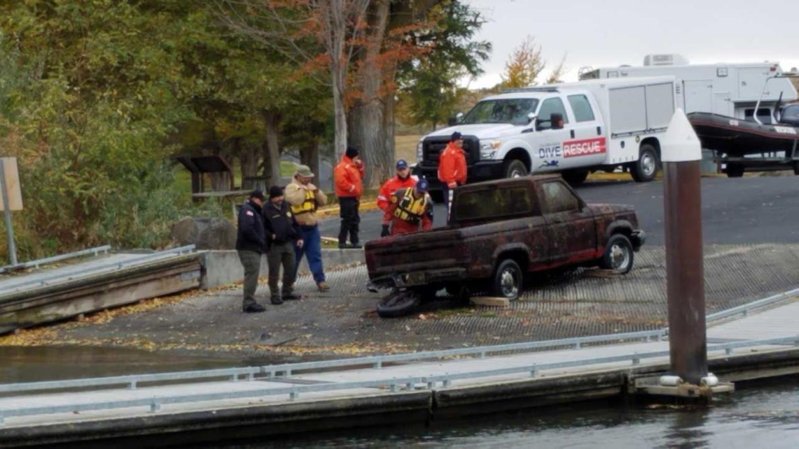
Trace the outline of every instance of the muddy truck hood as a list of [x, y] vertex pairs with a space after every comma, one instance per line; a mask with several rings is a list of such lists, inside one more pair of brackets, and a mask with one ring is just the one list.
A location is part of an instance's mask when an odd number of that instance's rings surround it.
[[455, 249], [465, 247], [457, 243], [464, 240], [463, 230], [456, 228], [441, 228], [423, 232], [387, 237], [367, 242], [365, 246], [365, 258], [370, 279], [395, 273], [451, 267], [468, 258], [468, 254], [460, 254]]
[[592, 203], [587, 206], [594, 212], [594, 216], [597, 218], [601, 217], [629, 221], [634, 230], [638, 228], [638, 221], [636, 213], [632, 205], [616, 204]]

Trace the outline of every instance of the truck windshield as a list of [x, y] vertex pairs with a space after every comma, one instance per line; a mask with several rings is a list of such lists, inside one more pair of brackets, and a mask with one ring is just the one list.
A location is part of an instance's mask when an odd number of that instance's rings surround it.
[[515, 98], [511, 99], [502, 99], [486, 100], [478, 102], [463, 118], [460, 124], [513, 123], [517, 123], [526, 119], [528, 113], [534, 112], [537, 107], [538, 100], [534, 98]]

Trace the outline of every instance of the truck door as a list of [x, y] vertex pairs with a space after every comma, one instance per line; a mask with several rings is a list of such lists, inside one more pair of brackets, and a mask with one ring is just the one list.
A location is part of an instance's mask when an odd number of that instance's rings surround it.
[[540, 195], [543, 200], [542, 210], [551, 234], [550, 247], [550, 263], [558, 265], [577, 263], [594, 258], [597, 242], [594, 216], [590, 209], [584, 206], [583, 202], [560, 180], [554, 179], [542, 183]]
[[[543, 101], [539, 109], [536, 121], [536, 129], [535, 138], [533, 142], [533, 155], [532, 172], [536, 173], [556, 171], [560, 171], [565, 168], [562, 145], [569, 138], [571, 127], [563, 100], [557, 96]], [[563, 128], [552, 125], [552, 114], [559, 114], [563, 120]]]
[[602, 164], [606, 157], [606, 140], [604, 127], [595, 114], [596, 107], [586, 94], [579, 93], [566, 96], [573, 116], [573, 122], [568, 139], [563, 144], [564, 167], [568, 168], [575, 167], [584, 167]]

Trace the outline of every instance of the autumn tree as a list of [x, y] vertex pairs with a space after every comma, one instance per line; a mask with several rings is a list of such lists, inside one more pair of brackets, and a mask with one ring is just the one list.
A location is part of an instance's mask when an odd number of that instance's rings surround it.
[[527, 36], [523, 42], [516, 48], [509, 58], [505, 65], [505, 71], [501, 76], [501, 86], [504, 88], [519, 88], [534, 85], [536, 79], [545, 67], [545, 63], [541, 55], [541, 46], [537, 44], [532, 36]]

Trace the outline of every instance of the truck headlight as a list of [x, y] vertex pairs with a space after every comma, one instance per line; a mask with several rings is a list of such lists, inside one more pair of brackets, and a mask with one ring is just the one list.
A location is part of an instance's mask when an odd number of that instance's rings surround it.
[[500, 147], [502, 142], [499, 140], [486, 140], [480, 142], [480, 159], [493, 159], [495, 151]]
[[416, 153], [417, 161], [420, 162], [423, 160], [423, 142], [419, 141], [416, 148]]

